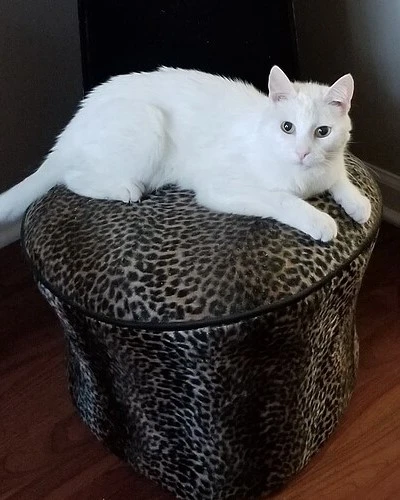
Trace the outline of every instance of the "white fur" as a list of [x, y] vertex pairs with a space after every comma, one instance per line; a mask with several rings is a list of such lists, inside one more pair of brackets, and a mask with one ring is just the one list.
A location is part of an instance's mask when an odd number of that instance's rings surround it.
[[[297, 228], [317, 239], [328, 241], [337, 234], [336, 222], [303, 199], [330, 189], [335, 198], [354, 219], [363, 224], [370, 216], [370, 203], [348, 180], [344, 164], [344, 152], [350, 136], [351, 123], [348, 115], [353, 91], [353, 79], [347, 74], [330, 87], [313, 83], [291, 82], [276, 65], [269, 74], [269, 98], [248, 84], [196, 71], [165, 68], [149, 73], [135, 73], [115, 77], [94, 89], [82, 103], [80, 109], [58, 138], [54, 147], [39, 170], [19, 184], [0, 196], [0, 221], [9, 221], [20, 217], [29, 204], [56, 184], [64, 184], [74, 192], [87, 197], [137, 202], [145, 192], [169, 183], [195, 191], [198, 202], [212, 210], [272, 218]], [[330, 136], [317, 138], [314, 131], [321, 126], [331, 126]], [[293, 123], [297, 129], [291, 135], [282, 131], [281, 124], [286, 121]]]

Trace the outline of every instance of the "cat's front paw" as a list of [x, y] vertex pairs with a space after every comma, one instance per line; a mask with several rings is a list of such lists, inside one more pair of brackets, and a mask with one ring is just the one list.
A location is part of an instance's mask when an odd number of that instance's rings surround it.
[[341, 204], [344, 209], [349, 216], [358, 223], [362, 224], [366, 223], [369, 219], [371, 214], [371, 204], [369, 200], [365, 195], [359, 194], [358, 196], [350, 200], [342, 201]]
[[309, 218], [303, 230], [313, 238], [320, 241], [325, 242], [331, 241], [337, 234], [337, 225], [334, 219], [326, 213], [315, 210], [315, 211]]

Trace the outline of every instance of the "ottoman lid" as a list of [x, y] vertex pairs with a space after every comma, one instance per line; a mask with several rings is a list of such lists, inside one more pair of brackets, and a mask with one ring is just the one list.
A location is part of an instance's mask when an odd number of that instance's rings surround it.
[[231, 322], [270, 310], [303, 296], [329, 279], [370, 244], [378, 229], [381, 212], [381, 201], [378, 188], [365, 167], [354, 162], [349, 167], [350, 177], [372, 201], [372, 215], [368, 223], [362, 226], [352, 221], [327, 193], [311, 201], [314, 205], [332, 215], [338, 223], [338, 237], [330, 243], [317, 242], [300, 232], [273, 220], [211, 212], [196, 204], [193, 193], [167, 187], [149, 195], [141, 203], [129, 205], [118, 202], [95, 200], [81, 197], [62, 187], [56, 187], [28, 209], [23, 225], [23, 245], [38, 281], [60, 298], [91, 316], [109, 322], [136, 324], [141, 327], [173, 328], [195, 323], [213, 324]]

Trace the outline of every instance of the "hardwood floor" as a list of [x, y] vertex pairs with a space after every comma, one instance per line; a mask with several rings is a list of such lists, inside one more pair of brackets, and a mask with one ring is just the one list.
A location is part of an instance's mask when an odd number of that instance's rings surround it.
[[[18, 244], [0, 250], [0, 500], [17, 500], [171, 500], [175, 498], [149, 481], [135, 474], [104, 449], [92, 436], [76, 415], [69, 398], [66, 383], [62, 333], [55, 316], [35, 288], [27, 265], [23, 262]], [[400, 229], [384, 224], [361, 291], [358, 308], [358, 330], [360, 338], [360, 365], [358, 383], [350, 405], [336, 433], [302, 473], [277, 495], [273, 500], [400, 500]]]

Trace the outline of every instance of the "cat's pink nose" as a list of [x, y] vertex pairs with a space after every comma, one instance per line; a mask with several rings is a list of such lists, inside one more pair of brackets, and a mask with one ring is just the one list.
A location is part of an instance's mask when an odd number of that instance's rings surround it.
[[297, 154], [300, 161], [303, 161], [310, 152], [310, 150], [296, 150]]

